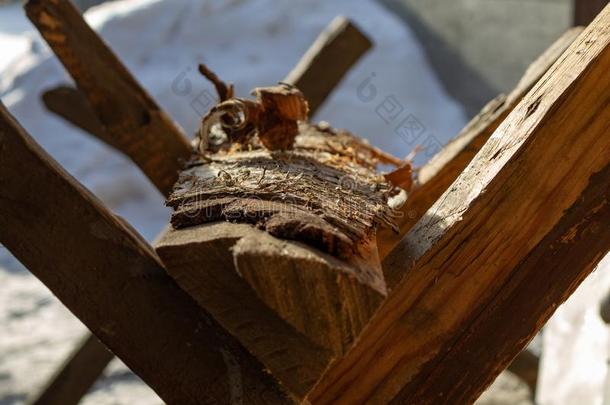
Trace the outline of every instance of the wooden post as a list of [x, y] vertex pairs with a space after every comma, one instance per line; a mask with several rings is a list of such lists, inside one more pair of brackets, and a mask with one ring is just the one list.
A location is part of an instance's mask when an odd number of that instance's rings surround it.
[[35, 405], [65, 405], [78, 404], [83, 396], [87, 393], [89, 389], [95, 382], [114, 356], [94, 335], [87, 334], [82, 340], [53, 377], [49, 381], [49, 382], [39, 393], [28, 400], [28, 404]]
[[[409, 195], [407, 202], [401, 209], [402, 215], [398, 220], [400, 231], [398, 236], [390, 230], [386, 229], [380, 230], [377, 243], [379, 248], [379, 252], [382, 259], [393, 249], [400, 240], [422, 217], [463, 171], [493, 133], [524, 96], [538, 81], [573, 42], [582, 31], [583, 27], [576, 27], [567, 31], [538, 58], [527, 70], [515, 89], [507, 96], [502, 94], [493, 100], [475, 117], [468, 124], [465, 128], [425, 165], [418, 172], [415, 187]], [[391, 289], [402, 275], [400, 268], [386, 270], [385, 278]]]
[[55, 294], [99, 339], [117, 355], [167, 402], [184, 404], [223, 403], [239, 397], [245, 403], [284, 403], [289, 402], [275, 381], [251, 355], [173, 282], [164, 269], [155, 253], [137, 233], [103, 207], [101, 203], [70, 176], [32, 140], [1, 105], [0, 108], [0, 242]]
[[610, 138], [608, 134], [610, 91], [610, 7], [607, 7], [518, 105], [447, 192], [441, 197], [384, 262], [384, 266], [396, 266], [407, 270], [366, 328], [353, 349], [330, 367], [308, 398], [314, 404], [343, 403], [439, 403], [472, 403], [539, 330], [558, 305], [564, 301], [610, 249]]
[[608, 0], [574, 0], [573, 10], [574, 14], [574, 25], [588, 25], [608, 3]]

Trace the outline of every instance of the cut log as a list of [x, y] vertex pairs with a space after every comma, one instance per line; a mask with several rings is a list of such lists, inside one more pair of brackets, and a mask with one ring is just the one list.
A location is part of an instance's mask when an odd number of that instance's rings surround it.
[[573, 0], [574, 4], [574, 25], [586, 25], [590, 24], [593, 20], [604, 7], [608, 4], [608, 0]]
[[[313, 125], [301, 124], [293, 149], [284, 151], [271, 151], [261, 147], [254, 136], [250, 144], [231, 143], [228, 139], [223, 151], [206, 154], [183, 172], [174, 192], [167, 201], [174, 208], [172, 223], [175, 229], [168, 235], [174, 253], [169, 257], [163, 243], [158, 250], [169, 273], [226, 327], [234, 334], [239, 335], [223, 318], [222, 304], [211, 304], [209, 288], [214, 288], [208, 278], [218, 278], [210, 267], [205, 266], [206, 258], [190, 259], [193, 250], [202, 250], [217, 243], [217, 237], [208, 235], [205, 227], [193, 232], [190, 227], [221, 221], [241, 222], [248, 227], [226, 224], [227, 232], [234, 226], [234, 246], [230, 246], [237, 273], [256, 294], [257, 298], [294, 328], [317, 344], [340, 355], [350, 347], [385, 295], [385, 287], [374, 243], [374, 235], [377, 227], [391, 222], [388, 194], [392, 187], [373, 169], [377, 160], [375, 152], [346, 132], [336, 133], [329, 129], [323, 131]], [[253, 345], [249, 348], [264, 362]], [[185, 282], [185, 273], [193, 275]], [[236, 277], [223, 273], [222, 277]]]
[[[573, 42], [582, 31], [583, 27], [576, 27], [569, 30], [563, 35], [536, 60], [527, 70], [515, 89], [507, 96], [502, 94], [485, 106], [481, 113], [471, 120], [468, 125], [418, 172], [416, 183], [405, 205], [401, 209], [402, 215], [397, 221], [400, 229], [399, 236], [389, 230], [385, 229], [380, 230], [377, 241], [380, 257], [384, 259], [405, 234], [409, 231], [448, 188], [462, 172], [497, 128], [525, 95]], [[398, 281], [402, 274], [390, 268], [385, 274], [389, 289]]]
[[168, 403], [192, 404], [211, 403], [225, 403], [240, 399], [245, 403], [288, 403], [288, 399], [276, 382], [251, 355], [188, 296], [166, 273], [154, 252], [139, 235], [102, 206], [100, 202], [70, 176], [30, 138], [0, 104], [0, 242], [54, 293], [85, 325]]
[[295, 68], [289, 73], [284, 82], [293, 84], [303, 92], [309, 103], [310, 113], [312, 117], [329, 95], [355, 63], [371, 48], [372, 44], [368, 37], [357, 28], [353, 23], [343, 16], [337, 16], [319, 36], [303, 56]]
[[48, 385], [44, 386], [40, 392], [32, 397], [27, 403], [33, 405], [77, 405], [103, 371], [114, 356], [94, 335], [87, 334], [82, 340], [53, 377]]
[[402, 267], [404, 275], [368, 324], [354, 348], [330, 367], [308, 398], [314, 404], [341, 403], [471, 403], [525, 346], [553, 312], [594, 268], [610, 247], [609, 209], [610, 195], [610, 74], [610, 10], [609, 6], [559, 59], [518, 105], [448, 191], [440, 198], [400, 244], [384, 261], [384, 266]]
[[188, 159], [191, 153], [190, 144], [180, 130], [135, 80], [112, 52], [87, 24], [73, 4], [68, 0], [30, 0], [25, 5], [26, 13], [58, 57], [88, 100], [107, 133], [122, 150], [129, 150], [128, 155], [144, 172], [155, 185], [166, 194], [170, 191], [177, 178], [181, 160]]

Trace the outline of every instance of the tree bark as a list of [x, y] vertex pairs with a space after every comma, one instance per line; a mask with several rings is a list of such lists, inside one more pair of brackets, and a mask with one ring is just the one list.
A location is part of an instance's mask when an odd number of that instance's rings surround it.
[[[292, 150], [270, 151], [255, 144], [226, 146], [227, 150], [205, 155], [185, 170], [167, 203], [175, 209], [171, 221], [175, 229], [169, 232], [158, 250], [170, 274], [188, 291], [195, 291], [194, 298], [217, 317], [234, 334], [240, 335], [237, 326], [223, 320], [225, 303], [211, 301], [212, 279], [239, 276], [245, 283], [243, 288], [253, 290], [258, 298], [292, 327], [315, 343], [340, 356], [350, 347], [387, 292], [374, 242], [377, 227], [392, 224], [391, 209], [388, 205], [389, 192], [393, 189], [374, 168], [377, 161], [375, 151], [350, 134], [301, 124]], [[219, 221], [250, 224], [245, 227], [225, 223], [226, 232], [234, 228], [233, 239], [226, 249], [224, 263], [234, 263], [236, 274], [232, 274], [228, 266], [216, 272], [209, 266], [205, 266], [206, 256], [196, 256], [195, 251], [219, 251], [216, 245], [224, 236], [210, 236], [206, 227], [192, 228], [202, 224], [212, 224]], [[256, 355], [261, 352], [257, 347], [249, 346]]]

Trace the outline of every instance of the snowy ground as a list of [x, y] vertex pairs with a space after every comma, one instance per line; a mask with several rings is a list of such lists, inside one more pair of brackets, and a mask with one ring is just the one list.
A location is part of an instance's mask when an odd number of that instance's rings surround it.
[[[222, 77], [235, 83], [237, 94], [246, 96], [253, 87], [273, 84], [284, 77], [317, 35], [335, 15], [344, 14], [356, 21], [377, 45], [348, 76], [316, 117], [365, 136], [373, 143], [398, 156], [405, 156], [418, 143], [427, 148], [418, 157], [419, 164], [427, 159], [463, 126], [465, 119], [459, 106], [447, 97], [428, 65], [415, 38], [395, 17], [371, 0], [213, 0], [121, 0], [91, 9], [86, 18], [101, 34], [155, 99], [191, 134], [196, 128], [199, 118], [213, 103], [213, 90], [196, 72], [196, 63], [205, 62]], [[124, 217], [146, 237], [151, 240], [166, 222], [168, 214], [159, 195], [127, 160], [46, 112], [39, 100], [40, 91], [69, 80], [63, 69], [32, 30], [16, 6], [0, 8], [0, 40], [3, 56], [0, 66], [0, 97], [25, 128], [69, 171], [116, 212]], [[83, 326], [0, 245], [0, 405], [18, 404], [48, 378], [84, 330]], [[116, 360], [84, 401], [88, 404], [155, 404], [161, 400]], [[487, 397], [483, 403], [526, 403], [524, 389], [507, 376], [499, 382], [511, 396], [507, 402]]]

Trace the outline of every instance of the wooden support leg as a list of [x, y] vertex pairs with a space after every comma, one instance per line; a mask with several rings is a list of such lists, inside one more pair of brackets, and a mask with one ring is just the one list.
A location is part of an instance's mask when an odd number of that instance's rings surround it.
[[[42, 96], [42, 100], [48, 110], [63, 118], [73, 125], [89, 134], [120, 152], [125, 154], [129, 152], [122, 144], [116, 141], [115, 137], [108, 132], [103, 125], [93, 109], [84, 93], [77, 89], [68, 85], [62, 85], [44, 92]], [[159, 179], [152, 184], [157, 184], [162, 180]]]
[[191, 153], [191, 148], [187, 139], [180, 130], [136, 81], [107, 46], [86, 23], [77, 9], [69, 0], [30, 0], [24, 5], [29, 18], [38, 29], [85, 95], [107, 133], [121, 149], [128, 151], [128, 155], [164, 194], [168, 193], [177, 179], [181, 159], [188, 159]]
[[524, 98], [492, 136], [472, 162], [384, 262], [384, 266], [394, 266], [407, 270], [366, 328], [353, 350], [329, 368], [308, 398], [315, 404], [344, 403], [472, 403], [537, 332], [559, 304], [565, 300], [603, 257], [610, 247], [610, 114], [610, 7], [607, 7]]
[[[467, 126], [419, 171], [414, 189], [410, 194], [406, 204], [401, 208], [402, 216], [399, 223], [400, 231], [398, 235], [387, 229], [380, 230], [378, 237], [378, 246], [380, 255], [382, 259], [391, 251], [405, 234], [417, 223], [433, 204], [449, 187], [462, 172], [493, 133], [524, 96], [538, 81], [573, 42], [582, 31], [583, 27], [575, 27], [566, 32], [529, 67], [517, 86], [508, 96], [500, 95], [489, 103], [481, 112], [469, 122]], [[389, 268], [385, 274], [388, 287], [392, 288], [402, 275], [400, 267], [395, 269]]]
[[535, 354], [526, 348], [511, 362], [507, 369], [509, 371], [520, 378], [524, 382], [526, 383], [530, 390], [532, 398], [536, 397], [538, 377], [538, 371], [540, 363], [540, 358]]
[[250, 355], [167, 276], [155, 253], [138, 234], [102, 206], [100, 202], [70, 176], [28, 136], [2, 106], [0, 112], [0, 242], [52, 291], [90, 330], [168, 403], [190, 404], [213, 403], [229, 403], [239, 397], [245, 403], [285, 403], [289, 400], [262, 365]]
[[79, 403], [81, 399], [95, 382], [114, 356], [94, 335], [87, 334], [82, 340], [53, 377], [49, 380], [49, 384], [43, 387], [41, 391], [28, 400], [28, 404], [33, 405], [75, 405]]
[[[583, 27], [576, 27], [569, 30], [545, 51], [528, 69], [517, 86], [508, 96], [500, 95], [489, 103], [462, 131], [459, 135], [455, 138], [428, 163], [422, 167], [418, 174], [416, 186], [402, 209], [400, 232], [398, 237], [389, 230], [383, 228], [378, 235], [378, 246], [381, 258], [385, 257], [400, 240], [400, 236], [404, 235], [420, 220], [423, 215], [461, 173], [492, 134], [523, 97], [571, 44], [582, 31]], [[524, 350], [515, 360], [515, 364], [510, 366], [510, 370], [524, 380], [535, 393], [537, 366], [531, 361], [533, 355]], [[385, 276], [388, 288], [392, 288], [402, 275], [402, 269], [397, 267], [386, 268]]]
[[310, 114], [312, 117], [332, 91], [339, 83], [344, 76], [352, 67], [372, 46], [371, 41], [350, 21], [344, 17], [340, 16], [335, 18], [319, 36], [303, 56], [297, 65], [283, 81], [292, 84], [299, 88], [304, 94], [309, 103]]

